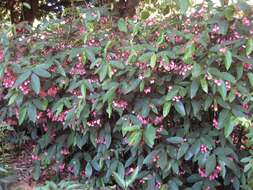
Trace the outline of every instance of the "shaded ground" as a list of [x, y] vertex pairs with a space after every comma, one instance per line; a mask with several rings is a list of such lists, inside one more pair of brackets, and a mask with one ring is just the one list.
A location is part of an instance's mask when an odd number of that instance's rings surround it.
[[35, 183], [32, 179], [31, 175], [32, 171], [32, 166], [31, 151], [29, 145], [25, 145], [22, 150], [16, 150], [14, 149], [6, 153], [1, 154], [0, 163], [10, 172], [5, 174], [1, 174], [0, 177], [0, 184], [3, 190], [33, 190], [35, 185]]

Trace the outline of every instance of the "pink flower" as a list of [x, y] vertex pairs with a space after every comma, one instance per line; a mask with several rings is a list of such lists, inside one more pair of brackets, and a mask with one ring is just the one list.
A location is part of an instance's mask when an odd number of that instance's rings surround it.
[[209, 176], [209, 180], [213, 180], [217, 179], [219, 174], [221, 170], [221, 166], [219, 165], [217, 165], [215, 169], [211, 175]]
[[47, 92], [48, 95], [53, 97], [57, 94], [58, 90], [58, 87], [56, 86], [52, 86], [54, 87], [50, 87], [48, 90], [48, 94]]
[[113, 105], [115, 108], [126, 109], [128, 105], [128, 103], [126, 101], [122, 100], [116, 100], [118, 101], [113, 101]]
[[217, 86], [221, 86], [222, 82], [221, 84], [221, 80], [215, 79], [213, 81]]
[[199, 167], [198, 172], [201, 178], [202, 177], [207, 177], [204, 169], [200, 168]]
[[209, 150], [207, 146], [203, 144], [201, 144], [200, 148], [200, 152], [203, 153], [207, 153]]
[[248, 26], [250, 26], [250, 20], [248, 18], [244, 17], [242, 20], [243, 25]]
[[61, 153], [61, 154], [65, 156], [70, 154], [69, 150], [66, 148], [62, 148]]
[[19, 87], [19, 88], [22, 92], [25, 96], [26, 95], [29, 94], [30, 90], [29, 86], [30, 82], [30, 80], [27, 80], [23, 82]]
[[4, 52], [1, 48], [0, 50], [0, 60], [1, 62], [4, 58]]
[[63, 163], [59, 165], [59, 168], [60, 172], [63, 172], [65, 168], [65, 163]]
[[216, 25], [212, 28], [212, 32], [217, 33], [221, 30], [220, 29], [218, 25]]
[[32, 154], [32, 160], [35, 161], [39, 160], [39, 157], [36, 155]]
[[10, 88], [14, 85], [16, 78], [14, 74], [11, 70], [7, 69], [6, 69], [4, 74], [3, 81], [3, 87], [6, 88]]
[[226, 52], [226, 48], [220, 48], [219, 51], [220, 52], [224, 54]]
[[213, 121], [213, 127], [216, 129], [218, 129], [218, 122], [216, 118], [214, 118]]
[[147, 94], [151, 92], [151, 87], [148, 87], [144, 89], [144, 93]]

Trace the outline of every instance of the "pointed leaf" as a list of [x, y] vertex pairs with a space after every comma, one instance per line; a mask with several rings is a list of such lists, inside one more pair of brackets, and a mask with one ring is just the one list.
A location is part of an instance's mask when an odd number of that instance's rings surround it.
[[247, 41], [246, 48], [246, 55], [249, 56], [253, 50], [253, 38], [251, 38]]
[[216, 166], [216, 155], [214, 154], [210, 156], [209, 156], [206, 162], [205, 169], [207, 177], [208, 176], [213, 172]]
[[190, 95], [191, 99], [196, 96], [196, 94], [199, 88], [199, 84], [197, 80], [193, 80], [193, 81], [190, 88]]
[[147, 145], [152, 148], [154, 144], [154, 141], [156, 137], [156, 130], [152, 125], [148, 125], [144, 130], [144, 135], [143, 133], [144, 137], [144, 140]]
[[252, 88], [253, 86], [253, 73], [249, 72], [247, 75], [250, 83]]
[[40, 90], [40, 81], [39, 77], [35, 74], [33, 73], [31, 76], [31, 86], [35, 93], [38, 94], [39, 94]]
[[118, 20], [118, 26], [119, 30], [126, 33], [128, 30], [124, 19], [122, 18]]
[[91, 177], [92, 173], [92, 167], [90, 163], [88, 162], [85, 168], [85, 176], [89, 178]]
[[113, 176], [117, 184], [124, 189], [126, 188], [126, 184], [124, 180], [118, 173], [114, 172], [113, 171]]
[[178, 103], [177, 101], [174, 105], [175, 108], [177, 112], [183, 116], [187, 115], [186, 114], [184, 105], [180, 100]]
[[230, 67], [232, 63], [232, 54], [228, 49], [225, 53], [225, 63], [224, 61], [226, 69], [229, 70]]
[[170, 111], [171, 106], [171, 102], [165, 102], [165, 104], [163, 106], [163, 117], [166, 117]]
[[27, 71], [23, 73], [22, 73], [17, 79], [15, 82], [14, 87], [18, 87], [20, 85], [26, 80], [30, 77], [31, 73], [31, 71]]
[[129, 187], [136, 179], [138, 175], [139, 171], [139, 167], [137, 167], [134, 171], [129, 178], [129, 179], [126, 180], [126, 187]]
[[155, 67], [157, 58], [156, 54], [153, 54], [151, 57], [150, 61], [150, 65], [153, 69]]
[[200, 81], [202, 89], [204, 92], [208, 93], [208, 84], [206, 79], [204, 78], [203, 77]]

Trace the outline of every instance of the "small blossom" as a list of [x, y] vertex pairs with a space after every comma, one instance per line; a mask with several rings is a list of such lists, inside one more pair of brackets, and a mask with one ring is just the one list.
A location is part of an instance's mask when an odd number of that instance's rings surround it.
[[147, 94], [149, 94], [151, 91], [151, 87], [148, 87], [144, 89], [144, 93]]
[[213, 121], [213, 127], [216, 129], [218, 129], [218, 122], [216, 118], [214, 118]]
[[242, 20], [243, 25], [248, 26], [246, 27], [250, 26], [250, 20], [248, 18], [244, 17]]
[[205, 170], [201, 168], [198, 168], [198, 172], [200, 177], [207, 177]]
[[65, 168], [65, 163], [63, 163], [59, 165], [59, 168], [60, 172], [63, 172]]
[[36, 155], [32, 154], [32, 160], [35, 161], [39, 160], [39, 157]]
[[203, 144], [201, 144], [200, 148], [200, 152], [203, 153], [207, 153], [209, 150], [207, 146]]
[[49, 88], [47, 93], [49, 97], [50, 96], [55, 97], [55, 95], [56, 95], [58, 91], [58, 87], [57, 86], [53, 86]]
[[118, 101], [113, 101], [113, 105], [115, 108], [126, 109], [128, 105], [128, 103], [126, 101], [122, 100], [116, 100]]
[[4, 58], [4, 52], [1, 48], [0, 50], [0, 60], [1, 62]]
[[221, 30], [220, 29], [218, 25], [214, 25], [213, 29], [212, 27], [212, 32], [217, 33]]
[[19, 87], [19, 88], [25, 96], [26, 95], [30, 92], [30, 89], [28, 85], [30, 84], [30, 80], [27, 80], [23, 82]]
[[61, 153], [61, 154], [65, 156], [70, 154], [69, 150], [66, 148], [62, 148]]

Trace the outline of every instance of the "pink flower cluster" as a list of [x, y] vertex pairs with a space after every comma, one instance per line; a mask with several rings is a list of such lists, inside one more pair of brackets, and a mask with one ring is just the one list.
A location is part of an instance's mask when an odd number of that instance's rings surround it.
[[47, 111], [47, 116], [50, 120], [51, 118], [51, 121], [56, 122], [64, 122], [66, 114], [68, 113], [68, 111], [64, 111], [57, 116], [49, 109]]
[[250, 25], [250, 20], [247, 18], [245, 16], [242, 20], [243, 25], [249, 27]]
[[139, 121], [140, 121], [142, 125], [147, 125], [148, 124], [148, 120], [146, 119], [142, 116], [138, 114], [137, 117]]
[[213, 127], [216, 129], [218, 129], [218, 122], [216, 118], [213, 118]]
[[13, 86], [15, 82], [16, 78], [14, 74], [11, 70], [7, 69], [6, 69], [4, 74], [3, 81], [3, 87], [5, 88], [9, 88], [13, 87]]
[[101, 123], [102, 125], [101, 120], [102, 119], [93, 119], [89, 121], [87, 121], [87, 125], [90, 127], [101, 127]]
[[96, 137], [96, 142], [97, 144], [101, 144], [105, 145], [106, 144], [106, 140], [104, 138], [100, 137], [98, 137], [97, 139]]
[[173, 73], [178, 74], [182, 76], [185, 76], [187, 72], [191, 71], [193, 67], [192, 65], [185, 64], [182, 62], [176, 63], [172, 60], [168, 62], [170, 63], [164, 63], [161, 59], [159, 67], [163, 67], [166, 71], [171, 72], [175, 72]]
[[[208, 176], [209, 180], [211, 180], [212, 181], [218, 178], [218, 176], [221, 171], [221, 166], [219, 165], [218, 164], [215, 168], [215, 169], [209, 177]], [[207, 177], [206, 173], [204, 168], [200, 168], [199, 167], [198, 172], [201, 178], [202, 177], [204, 178]]]
[[209, 150], [207, 146], [203, 144], [201, 144], [200, 148], [200, 152], [203, 153], [207, 153]]
[[69, 73], [72, 75], [85, 75], [86, 74], [86, 70], [85, 70], [83, 62], [82, 64], [82, 59], [79, 55], [78, 59], [78, 63], [72, 68], [71, 69]]
[[56, 93], [57, 95], [58, 90], [59, 90], [57, 86], [53, 86], [49, 88], [47, 92], [48, 96], [55, 97]]
[[123, 110], [127, 108], [128, 104], [126, 101], [122, 100], [117, 100], [113, 101], [113, 106], [116, 108], [123, 109]]
[[175, 102], [178, 102], [184, 98], [181, 96], [175, 96], [171, 99]]
[[19, 88], [22, 92], [24, 95], [30, 94], [28, 93], [31, 91], [29, 87], [30, 81], [31, 80], [27, 80], [23, 82], [19, 87]]
[[70, 154], [70, 152], [68, 148], [62, 148], [61, 153], [62, 155], [66, 156]]
[[1, 48], [0, 50], [0, 60], [1, 62], [4, 58], [4, 52]]

